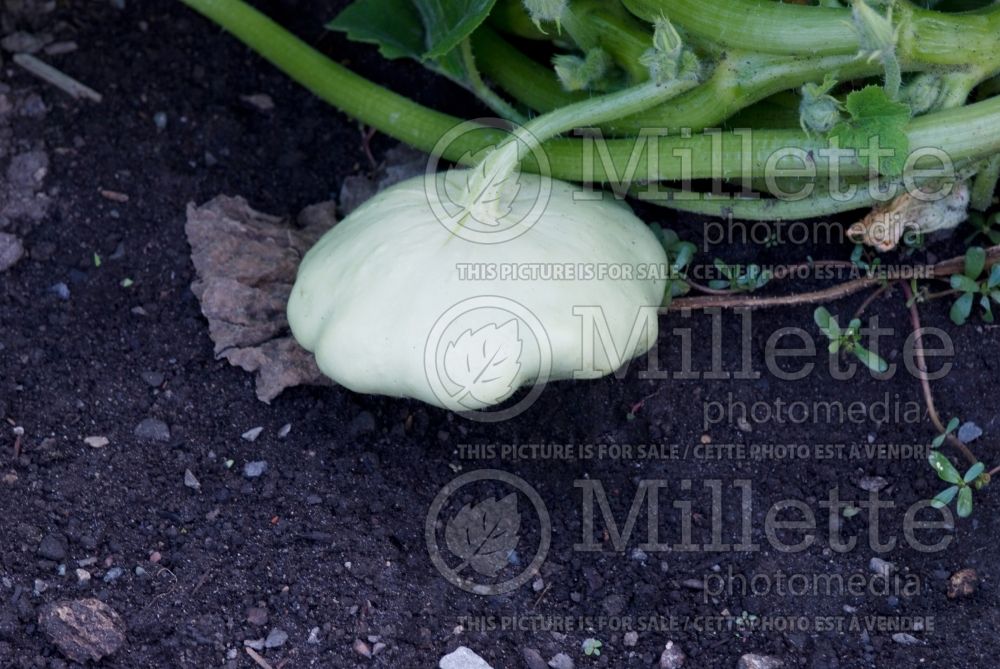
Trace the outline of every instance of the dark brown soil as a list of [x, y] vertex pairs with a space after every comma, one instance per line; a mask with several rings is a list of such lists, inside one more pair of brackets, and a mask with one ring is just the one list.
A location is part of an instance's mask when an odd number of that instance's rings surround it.
[[[811, 357], [819, 369], [802, 381], [781, 381], [764, 365], [766, 339], [781, 326], [814, 331], [811, 306], [756, 314], [746, 352], [759, 379], [642, 380], [635, 365], [625, 378], [551, 386], [524, 416], [496, 426], [478, 424], [412, 401], [360, 396], [335, 388], [298, 388], [265, 405], [256, 400], [250, 376], [214, 359], [205, 323], [189, 287], [193, 276], [183, 225], [185, 204], [222, 193], [246, 196], [258, 210], [288, 214], [337, 194], [345, 176], [369, 169], [358, 125], [314, 99], [233, 40], [176, 2], [147, 0], [118, 11], [105, 2], [58, 14], [79, 51], [52, 60], [105, 95], [101, 105], [74, 101], [5, 63], [4, 74], [15, 98], [36, 91], [49, 109], [43, 118], [14, 117], [12, 143], [44, 144], [50, 156], [50, 212], [39, 225], [16, 224], [30, 255], [0, 278], [0, 492], [0, 668], [71, 667], [37, 626], [38, 611], [49, 601], [95, 596], [113, 607], [128, 625], [127, 642], [98, 666], [113, 668], [253, 666], [242, 645], [280, 628], [289, 634], [283, 646], [261, 651], [274, 667], [432, 667], [459, 644], [472, 648], [498, 669], [523, 666], [522, 648], [571, 655], [577, 666], [651, 667], [669, 639], [688, 655], [688, 667], [734, 667], [745, 652], [779, 656], [790, 667], [988, 667], [1000, 650], [997, 578], [1000, 528], [991, 488], [978, 493], [972, 519], [956, 520], [950, 547], [936, 554], [913, 550], [902, 537], [904, 512], [942, 487], [923, 457], [870, 457], [868, 444], [927, 444], [934, 431], [927, 420], [766, 422], [701, 424], [705, 401], [920, 402], [919, 384], [904, 372], [889, 380], [832, 380], [823, 354]], [[436, 494], [457, 472], [496, 468], [521, 477], [538, 490], [552, 520], [552, 547], [538, 583], [493, 598], [468, 594], [450, 585], [432, 565], [424, 541], [425, 517]], [[581, 538], [581, 493], [574, 481], [600, 479], [620, 526], [641, 479], [662, 479], [660, 528], [664, 542], [681, 542], [680, 499], [692, 502], [693, 542], [708, 543], [712, 532], [711, 496], [703, 480], [722, 481], [722, 537], [732, 543], [741, 537], [738, 479], [752, 482], [751, 538], [761, 551], [634, 552], [645, 539], [644, 514], [623, 553], [614, 551], [597, 515], [600, 552], [574, 551]], [[984, 428], [974, 448], [992, 464], [1000, 430], [1000, 330], [975, 320], [961, 329], [949, 324], [945, 302], [921, 307], [926, 324], [945, 329], [955, 341], [954, 371], [934, 385], [940, 409]], [[267, 9], [349, 66], [430, 104], [459, 113], [477, 111], [464, 94], [409, 63], [383, 64], [371, 49], [348, 44], [320, 27], [336, 8], [290, 1]], [[882, 557], [918, 584], [907, 592], [787, 594], [727, 592], [713, 598], [695, 586], [716, 575], [870, 575], [872, 557]], [[695, 370], [711, 370], [713, 349], [729, 372], [741, 369], [740, 319], [727, 312], [715, 347], [710, 316], [664, 317], [659, 347], [661, 367], [678, 371], [682, 339], [672, 328], [690, 328]], [[462, 446], [508, 444], [676, 444], [677, 459], [479, 459]], [[898, 537], [897, 547], [878, 555], [866, 539], [873, 515], [868, 509], [842, 521], [844, 536], [858, 536], [858, 546], [841, 554], [830, 549], [821, 502], [837, 486], [843, 500], [866, 499], [859, 482], [877, 475], [888, 480], [879, 497], [896, 505], [880, 512], [881, 538]], [[806, 550], [784, 553], [771, 548], [763, 531], [768, 507], [791, 497], [816, 511], [821, 538]], [[844, 444], [844, 457], [779, 460], [694, 451], [705, 444]], [[455, 628], [483, 615], [592, 618], [565, 631]], [[710, 254], [778, 261], [847, 256], [847, 247], [785, 245], [770, 249], [755, 245]], [[883, 354], [900, 363], [909, 324], [899, 293], [877, 302], [871, 312], [896, 333], [885, 338]], [[674, 629], [640, 631], [634, 648], [611, 623], [617, 616], [670, 619]], [[948, 576], [964, 567], [978, 570], [979, 590], [969, 598], [947, 598]], [[672, 225], [687, 239], [701, 241], [700, 222], [644, 209], [645, 218]], [[147, 417], [165, 421], [171, 433], [166, 441], [142, 442], [133, 431]], [[264, 113], [240, 98], [267, 92], [277, 107]], [[960, 235], [929, 247], [941, 259], [959, 251]], [[356, 639], [387, 646], [372, 660], [351, 648]], [[589, 636], [603, 641], [601, 657], [584, 657], [580, 643]], [[244, 464], [264, 460], [269, 468], [259, 479], [243, 477]], [[807, 629], [775, 628], [786, 616], [803, 616]], [[864, 299], [860, 295], [830, 308], [847, 315]], [[126, 193], [124, 204], [101, 197], [101, 188]], [[81, 585], [75, 573], [82, 559], [93, 579]], [[95, 450], [82, 440], [105, 435], [110, 445]], [[200, 492], [184, 485], [185, 469], [197, 476]], [[865, 629], [875, 618], [904, 629]], [[538, 532], [524, 512], [524, 542]], [[891, 638], [897, 630], [913, 634], [912, 646]], [[252, 443], [240, 435], [259, 425], [264, 432]], [[393, 143], [376, 137], [376, 160]], [[13, 426], [24, 427], [16, 459]], [[153, 122], [159, 112], [168, 118], [162, 131]], [[68, 300], [51, 289], [65, 282]], [[791, 544], [798, 532], [778, 533]]]

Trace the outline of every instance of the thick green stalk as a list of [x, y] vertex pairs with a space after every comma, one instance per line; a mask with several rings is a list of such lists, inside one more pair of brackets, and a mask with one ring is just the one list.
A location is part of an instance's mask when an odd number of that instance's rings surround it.
[[[504, 184], [521, 163], [523, 157], [540, 148], [544, 141], [575, 128], [601, 124], [621, 114], [630, 114], [664, 102], [697, 85], [697, 80], [692, 76], [672, 80], [661, 84], [650, 81], [621, 91], [585, 100], [553, 110], [533, 119], [515, 131], [512, 138], [499, 146], [486, 157], [481, 165], [477, 165], [475, 175], [469, 185], [470, 197], [468, 212], [480, 209], [480, 202], [486, 194], [492, 193], [498, 185]], [[496, 216], [498, 211], [498, 199], [490, 198], [484, 212], [486, 216]]]
[[523, 123], [526, 119], [509, 103], [493, 91], [482, 79], [473, 51], [470, 39], [466, 38], [460, 43], [460, 49], [462, 60], [469, 86], [476, 95], [496, 113], [507, 120], [518, 123]]
[[583, 51], [595, 48], [601, 48], [610, 55], [617, 65], [627, 72], [631, 81], [636, 84], [649, 79], [649, 72], [640, 62], [641, 57], [652, 45], [652, 34], [643, 24], [625, 10], [617, 0], [572, 0], [562, 22], [563, 28]]
[[638, 199], [671, 209], [701, 215], [752, 221], [797, 220], [822, 217], [873, 206], [877, 202], [867, 188], [859, 187], [851, 199], [835, 199], [828, 194], [795, 201], [788, 201], [771, 198], [750, 199], [746, 198], [731, 198], [719, 199], [705, 198], [696, 193], [689, 199], [685, 199], [680, 190], [660, 188], [661, 198], [644, 198], [640, 189], [632, 192]]
[[[463, 121], [427, 108], [364, 79], [322, 55], [240, 0], [184, 0], [187, 4], [217, 22], [308, 89], [337, 108], [387, 134], [424, 151], [432, 151], [441, 137]], [[825, 147], [823, 140], [805, 138], [799, 130], [755, 132], [748, 146], [752, 153], [744, 158], [743, 138], [727, 133], [715, 136], [697, 135], [688, 139], [672, 135], [655, 143], [657, 161], [648, 161], [652, 140], [618, 139], [605, 142], [609, 164], [601, 159], [597, 143], [586, 139], [555, 139], [544, 144], [554, 177], [575, 181], [606, 183], [630, 177], [632, 181], [713, 178], [735, 179], [763, 175], [768, 158], [776, 151], [793, 146], [813, 153], [818, 176], [829, 172], [829, 162], [818, 153]], [[987, 157], [1000, 151], [1000, 97], [915, 119], [907, 129], [911, 148], [937, 147], [951, 154], [954, 159]], [[464, 134], [445, 148], [443, 158], [457, 161], [505, 139], [506, 133], [487, 128]], [[868, 170], [854, 160], [844, 160], [840, 171], [844, 177], [864, 175]], [[523, 164], [527, 170], [538, 170], [530, 159]], [[713, 151], [713, 141], [720, 141], [719, 151]], [[628, 170], [630, 161], [635, 162], [631, 175]]]
[[470, 38], [477, 62], [483, 74], [495, 84], [511, 95], [521, 103], [539, 112], [545, 112], [589, 98], [588, 92], [578, 91], [569, 92], [563, 89], [551, 67], [543, 66], [517, 49], [488, 26], [482, 25]]
[[[851, 10], [781, 3], [770, 0], [623, 0], [626, 7], [642, 19], [650, 21], [663, 14], [698, 38], [713, 40], [730, 48], [795, 56], [855, 54], [860, 50], [859, 37], [853, 26]], [[1000, 6], [980, 13], [949, 14], [907, 5], [897, 5], [896, 19], [905, 27], [901, 32], [898, 56], [903, 66], [912, 61], [929, 65], [963, 65], [994, 57], [1000, 45]]]

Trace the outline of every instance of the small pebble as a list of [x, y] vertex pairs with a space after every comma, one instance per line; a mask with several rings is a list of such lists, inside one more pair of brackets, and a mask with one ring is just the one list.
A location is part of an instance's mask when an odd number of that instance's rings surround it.
[[161, 132], [166, 129], [168, 122], [168, 117], [166, 113], [161, 111], [154, 114], [153, 119], [154, 124], [157, 130]]
[[684, 664], [686, 660], [686, 656], [679, 646], [672, 641], [668, 641], [665, 646], [663, 651], [659, 659], [658, 666], [659, 669], [680, 669]]
[[196, 477], [190, 469], [186, 469], [184, 473], [184, 485], [187, 487], [197, 491], [201, 489], [200, 483]]
[[371, 649], [367, 643], [360, 639], [355, 639], [352, 645], [352, 648], [356, 654], [360, 655], [366, 658], [372, 658], [372, 653]]
[[627, 647], [633, 647], [637, 645], [638, 641], [638, 633], [635, 631], [629, 631], [624, 634], [623, 639], [623, 645]]
[[163, 373], [152, 371], [145, 371], [141, 373], [141, 377], [146, 384], [154, 388], [157, 388], [163, 385], [165, 378]]
[[153, 418], [146, 418], [137, 425], [134, 431], [135, 436], [141, 440], [146, 441], [152, 441], [165, 442], [170, 440], [170, 431], [168, 426], [163, 421]]
[[292, 427], [292, 423], [287, 423], [280, 428], [277, 434], [278, 439], [283, 439], [287, 438], [291, 431]]
[[283, 646], [288, 639], [288, 633], [278, 628], [274, 628], [268, 634], [264, 644], [266, 648], [277, 648]]
[[91, 579], [91, 573], [84, 569], [80, 568], [75, 570], [75, 574], [79, 583], [83, 584], [88, 583]]
[[948, 598], [953, 599], [968, 597], [974, 594], [977, 590], [979, 578], [976, 569], [967, 568], [950, 575], [947, 593]]
[[104, 574], [103, 581], [106, 583], [110, 583], [115, 581], [121, 577], [125, 571], [120, 567], [113, 567]]
[[975, 423], [970, 421], [961, 425], [958, 431], [958, 439], [965, 443], [970, 443], [982, 436], [983, 430]]
[[245, 464], [243, 469], [243, 473], [246, 478], [258, 478], [266, 472], [268, 468], [268, 463], [265, 461], [252, 461]]
[[268, 621], [268, 614], [266, 609], [258, 607], [252, 607], [247, 610], [246, 618], [249, 623], [253, 625], [260, 626], [266, 625]]
[[106, 446], [110, 443], [106, 437], [100, 436], [91, 436], [84, 439], [84, 443], [88, 446], [92, 448], [97, 449], [102, 448]]
[[60, 282], [55, 284], [50, 287], [50, 291], [57, 295], [61, 300], [66, 301], [70, 300], [70, 291], [65, 282]]
[[522, 651], [522, 658], [527, 669], [546, 669], [547, 664], [538, 651], [532, 648], [524, 648]]
[[254, 427], [241, 435], [243, 439], [249, 442], [254, 442], [260, 435], [263, 431], [264, 427]]
[[573, 660], [569, 656], [564, 653], [558, 653], [549, 660], [548, 666], [554, 669], [574, 669], [575, 667]]

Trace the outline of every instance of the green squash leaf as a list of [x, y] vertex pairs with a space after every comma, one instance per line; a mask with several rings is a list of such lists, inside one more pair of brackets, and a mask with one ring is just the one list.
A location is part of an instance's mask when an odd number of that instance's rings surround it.
[[353, 40], [377, 45], [381, 54], [390, 59], [407, 57], [418, 61], [454, 79], [462, 79], [466, 74], [456, 47], [476, 29], [488, 16], [497, 0], [356, 0], [327, 25], [328, 29], [344, 32]]
[[[858, 151], [870, 149], [872, 138], [878, 137], [878, 148], [892, 150], [894, 155], [879, 158], [879, 172], [886, 176], [898, 176], [902, 174], [909, 151], [909, 139], [905, 130], [911, 116], [909, 105], [891, 100], [881, 86], [869, 86], [847, 95], [846, 108], [851, 118], [836, 125], [829, 133], [829, 138], [839, 140], [840, 148]], [[858, 154], [858, 160], [865, 166], [872, 167], [870, 157]]]

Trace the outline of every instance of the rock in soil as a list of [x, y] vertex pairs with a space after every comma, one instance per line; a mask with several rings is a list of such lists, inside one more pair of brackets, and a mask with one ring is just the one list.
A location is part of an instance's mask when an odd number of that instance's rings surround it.
[[738, 661], [737, 669], [778, 669], [784, 666], [784, 662], [780, 658], [750, 653], [742, 656]]
[[975, 569], [967, 568], [954, 573], [949, 579], [947, 595], [950, 599], [969, 597], [975, 593], [978, 585], [978, 574]]
[[89, 660], [96, 662], [114, 653], [125, 642], [125, 629], [120, 616], [111, 608], [99, 600], [91, 598], [78, 600], [57, 602], [44, 607], [39, 614], [39, 626], [65, 657], [75, 662], [84, 663]]
[[56, 562], [62, 561], [66, 556], [66, 544], [65, 540], [53, 534], [47, 534], [42, 539], [38, 548], [38, 555], [46, 559]]
[[686, 656], [679, 646], [672, 641], [668, 641], [665, 646], [664, 650], [661, 654], [658, 665], [659, 669], [680, 669], [684, 664], [686, 660]]
[[530, 648], [524, 648], [522, 651], [522, 656], [525, 666], [529, 669], [547, 669], [547, 664], [537, 650]]
[[574, 669], [575, 666], [573, 660], [569, 656], [564, 653], [558, 653], [549, 661], [548, 666], [554, 669]]
[[14, 235], [7, 233], [0, 233], [0, 272], [4, 272], [12, 267], [23, 257], [24, 249], [20, 240]]
[[168, 426], [163, 421], [152, 418], [146, 418], [137, 425], [134, 431], [135, 436], [142, 441], [151, 441], [165, 442], [170, 440], [170, 431]]
[[493, 669], [489, 664], [469, 648], [460, 645], [456, 650], [440, 659], [439, 664], [439, 669]]

